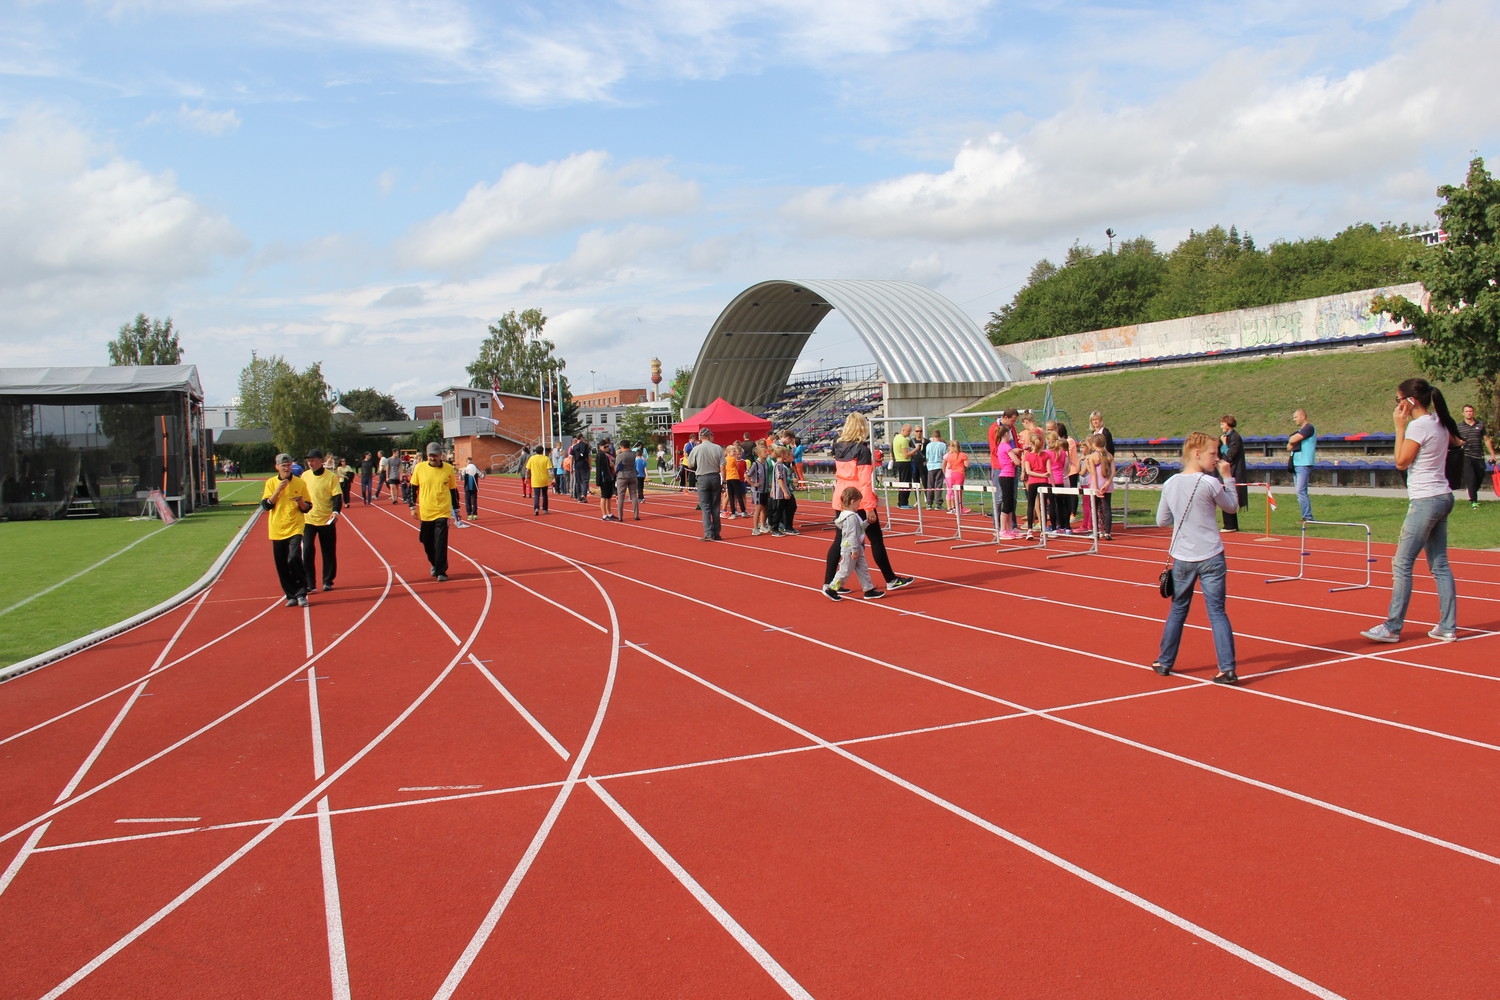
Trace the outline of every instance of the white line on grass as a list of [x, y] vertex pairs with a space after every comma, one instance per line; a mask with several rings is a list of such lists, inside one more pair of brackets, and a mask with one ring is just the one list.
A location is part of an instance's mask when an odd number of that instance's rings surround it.
[[163, 525], [135, 540], [86, 568], [64, 579], [33, 594], [10, 606], [0, 610], [0, 617], [10, 613], [76, 580], [164, 530], [169, 526]]

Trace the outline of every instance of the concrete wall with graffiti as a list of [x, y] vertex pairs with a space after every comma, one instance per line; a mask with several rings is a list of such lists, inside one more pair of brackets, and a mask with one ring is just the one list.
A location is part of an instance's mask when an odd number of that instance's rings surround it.
[[1174, 358], [1314, 346], [1358, 339], [1409, 334], [1411, 330], [1384, 314], [1371, 314], [1368, 304], [1376, 293], [1399, 294], [1417, 302], [1425, 301], [1425, 291], [1420, 284], [1412, 283], [1266, 306], [1090, 332], [997, 347], [1010, 370], [1037, 373], [1102, 366], [1125, 365]]

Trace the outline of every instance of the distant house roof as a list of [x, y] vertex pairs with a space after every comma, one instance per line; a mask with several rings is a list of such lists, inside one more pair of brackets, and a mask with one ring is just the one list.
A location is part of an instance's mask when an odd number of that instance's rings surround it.
[[272, 436], [270, 428], [227, 428], [220, 431], [215, 439], [215, 445], [267, 444], [272, 443]]
[[129, 396], [186, 392], [192, 399], [201, 400], [205, 397], [195, 364], [169, 366], [121, 366], [10, 368], [0, 369], [0, 396], [37, 398], [46, 397], [86, 397]]

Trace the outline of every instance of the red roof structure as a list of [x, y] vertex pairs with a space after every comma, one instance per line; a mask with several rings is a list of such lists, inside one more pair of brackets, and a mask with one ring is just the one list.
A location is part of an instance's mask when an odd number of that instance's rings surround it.
[[747, 431], [752, 439], [762, 438], [771, 431], [771, 421], [764, 418], [756, 417], [734, 406], [720, 397], [690, 418], [672, 426], [671, 431], [673, 440], [674, 454], [680, 454], [685, 441], [697, 435], [702, 428], [707, 427], [713, 431], [715, 443], [724, 446], [739, 440]]

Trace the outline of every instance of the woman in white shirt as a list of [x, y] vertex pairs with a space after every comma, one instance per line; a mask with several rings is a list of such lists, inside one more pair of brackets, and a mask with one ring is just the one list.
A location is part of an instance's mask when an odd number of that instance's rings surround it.
[[1439, 600], [1439, 622], [1427, 635], [1442, 641], [1456, 641], [1456, 587], [1447, 554], [1447, 518], [1454, 505], [1453, 494], [1445, 473], [1449, 445], [1462, 442], [1440, 391], [1419, 377], [1401, 382], [1393, 415], [1395, 435], [1395, 465], [1406, 472], [1409, 505], [1392, 563], [1393, 585], [1387, 620], [1360, 634], [1373, 642], [1396, 643], [1400, 638], [1411, 593], [1412, 573], [1417, 553], [1423, 550], [1436, 583]]
[[[1161, 639], [1159, 655], [1152, 668], [1165, 677], [1171, 673], [1177, 658], [1184, 623], [1191, 605], [1195, 582], [1202, 586], [1219, 668], [1213, 682], [1232, 685], [1238, 684], [1233, 633], [1225, 610], [1227, 566], [1215, 512], [1235, 513], [1238, 509], [1236, 486], [1229, 463], [1217, 460], [1217, 440], [1204, 432], [1189, 433], [1183, 447], [1183, 472], [1166, 481], [1157, 512], [1158, 526], [1176, 525], [1169, 551], [1174, 594]], [[1216, 468], [1223, 481], [1212, 474]]]

